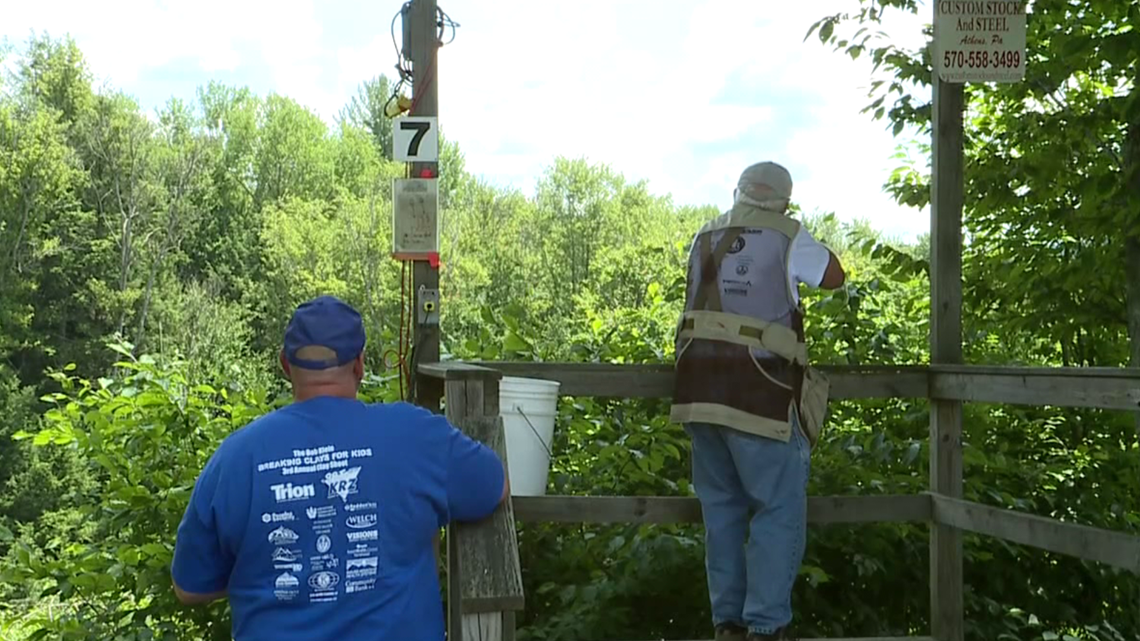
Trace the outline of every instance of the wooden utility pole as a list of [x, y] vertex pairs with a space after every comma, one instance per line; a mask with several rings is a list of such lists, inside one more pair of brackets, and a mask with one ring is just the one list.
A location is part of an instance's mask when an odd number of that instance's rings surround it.
[[[413, 102], [410, 116], [438, 116], [438, 81], [439, 20], [436, 0], [412, 0], [409, 12], [410, 27], [407, 31], [411, 39], [409, 45], [413, 76]], [[413, 336], [412, 376], [415, 380], [415, 403], [438, 413], [443, 392], [442, 381], [419, 376], [414, 368], [420, 363], [438, 362], [440, 358], [440, 332], [438, 324], [420, 321], [421, 291], [435, 292], [438, 301], [439, 283], [438, 264], [433, 266], [428, 260], [415, 260], [413, 264], [413, 297], [417, 310]], [[411, 178], [438, 178], [438, 162], [414, 162], [411, 169]]]
[[[514, 641], [515, 611], [523, 607], [522, 583], [512, 508], [508, 500], [491, 518], [476, 524], [450, 523], [447, 530], [447, 624], [449, 641]], [[427, 301], [439, 302], [439, 263], [417, 256], [413, 263], [413, 294], [416, 308], [413, 340], [412, 375], [415, 381], [415, 403], [438, 413], [444, 390], [444, 378], [419, 375], [419, 365], [440, 362], [439, 308], [427, 309]], [[498, 399], [498, 372], [487, 370], [468, 377], [447, 378], [447, 417], [470, 436], [487, 444], [506, 462], [506, 451]], [[407, 15], [408, 27], [404, 30], [412, 66], [413, 94], [409, 116], [438, 118], [438, 68], [439, 32], [442, 26], [436, 0], [411, 0]], [[438, 160], [433, 162], [411, 162], [410, 178], [438, 180]]]
[[[931, 327], [930, 331], [931, 365], [960, 364], [962, 360], [962, 227], [964, 175], [963, 125], [964, 105], [964, 84], [942, 82], [936, 66], [932, 79], [932, 104], [931, 283]], [[963, 574], [963, 542], [961, 530], [935, 523], [931, 525], [930, 552], [931, 587], [930, 592], [932, 635], [937, 641], [962, 641], [964, 633]], [[930, 411], [930, 490], [939, 495], [960, 499], [963, 495], [962, 429], [962, 401], [932, 399]], [[937, 47], [931, 43], [936, 56]]]

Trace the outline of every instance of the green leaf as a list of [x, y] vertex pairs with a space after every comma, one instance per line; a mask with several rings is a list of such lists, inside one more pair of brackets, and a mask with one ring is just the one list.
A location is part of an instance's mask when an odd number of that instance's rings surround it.
[[819, 39], [825, 43], [831, 39], [834, 29], [835, 24], [833, 20], [827, 19], [820, 28]]
[[45, 429], [35, 434], [33, 441], [33, 445], [38, 446], [45, 446], [52, 442], [57, 435], [57, 431], [53, 429]]
[[127, 357], [133, 361], [135, 360], [134, 356], [131, 351], [131, 350], [126, 346], [130, 344], [111, 343], [106, 346], [113, 351]]
[[132, 566], [137, 565], [140, 559], [140, 555], [139, 550], [133, 547], [124, 547], [119, 549], [119, 552], [117, 556], [119, 560], [123, 562], [124, 564]]
[[530, 345], [516, 333], [512, 331], [507, 333], [503, 345], [503, 349], [508, 352], [523, 352], [530, 351]]
[[96, 584], [96, 577], [91, 574], [79, 574], [71, 577], [70, 582], [75, 586], [79, 588], [89, 589], [94, 587]]
[[163, 557], [169, 554], [169, 551], [166, 546], [156, 543], [147, 543], [140, 547], [141, 551], [149, 555], [159, 557]]

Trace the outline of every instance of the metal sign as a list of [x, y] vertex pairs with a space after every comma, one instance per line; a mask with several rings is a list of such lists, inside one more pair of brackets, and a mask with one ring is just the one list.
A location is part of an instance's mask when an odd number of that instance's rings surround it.
[[423, 116], [409, 116], [393, 120], [392, 136], [393, 144], [393, 157], [396, 161], [407, 162], [437, 162], [439, 145], [438, 118]]
[[988, 82], [1018, 82], [1024, 79], [1026, 67], [1027, 21], [1026, 11], [1028, 3], [1022, 0], [936, 0], [934, 31], [934, 65], [940, 80], [950, 83]]
[[393, 257], [406, 260], [426, 259], [433, 254], [438, 254], [438, 183], [437, 179], [412, 178], [408, 179], [395, 179], [393, 185]]

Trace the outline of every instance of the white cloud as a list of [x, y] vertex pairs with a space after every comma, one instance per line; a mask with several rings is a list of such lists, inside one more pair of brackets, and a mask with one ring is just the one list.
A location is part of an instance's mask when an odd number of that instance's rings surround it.
[[[606, 162], [633, 179], [646, 178], [655, 191], [672, 193], [677, 203], [728, 205], [736, 175], [745, 165], [786, 148], [780, 159], [794, 171], [797, 198], [806, 208], [836, 210], [842, 218], [868, 217], [877, 227], [908, 236], [927, 230], [927, 216], [894, 206], [880, 188], [893, 166], [894, 141], [882, 125], [857, 112], [865, 105], [870, 66], [866, 60], [854, 61], [803, 35], [823, 15], [857, 9], [857, 0], [768, 3], [751, 0], [577, 0], [441, 0], [441, 6], [461, 24], [455, 41], [440, 52], [441, 126], [465, 150], [468, 169], [497, 182], [530, 190], [543, 167], [559, 154]], [[178, 81], [197, 86], [221, 71], [245, 77], [258, 72], [257, 84], [299, 100], [330, 120], [364, 80], [384, 72], [391, 77], [395, 58], [388, 26], [400, 0], [345, 13], [311, 0], [202, 0], [196, 3], [131, 0], [117, 2], [114, 10], [83, 0], [9, 4], [0, 33], [23, 39], [31, 29], [74, 35], [97, 73], [115, 86], [131, 87], [145, 71], [160, 74], [173, 63], [182, 66]], [[713, 104], [731, 81], [740, 95], [771, 95], [765, 104]], [[886, 29], [912, 47], [921, 43], [920, 20], [905, 20]], [[746, 136], [761, 135], [764, 149], [719, 152]], [[793, 98], [802, 110], [792, 120], [780, 100]], [[360, 30], [361, 20], [375, 27]]]

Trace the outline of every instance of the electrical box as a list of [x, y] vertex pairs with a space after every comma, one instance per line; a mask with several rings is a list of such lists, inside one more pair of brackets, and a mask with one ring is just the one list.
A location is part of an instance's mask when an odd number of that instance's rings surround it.
[[430, 289], [421, 287], [417, 294], [417, 324], [421, 325], [439, 325], [439, 289]]
[[434, 178], [411, 178], [409, 179], [395, 179], [393, 186], [393, 251], [393, 257], [402, 260], [430, 260], [439, 253], [438, 188], [438, 180]]
[[402, 46], [400, 52], [403, 58], [410, 61], [412, 58], [412, 22], [410, 14], [412, 6], [412, 2], [406, 2], [402, 7], [400, 12], [402, 31]]

